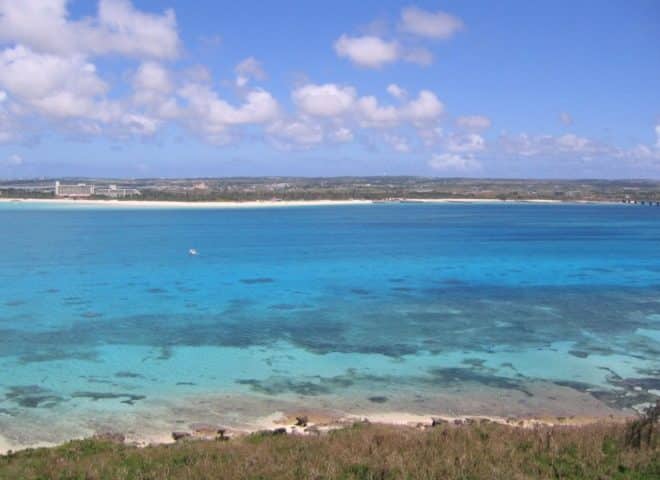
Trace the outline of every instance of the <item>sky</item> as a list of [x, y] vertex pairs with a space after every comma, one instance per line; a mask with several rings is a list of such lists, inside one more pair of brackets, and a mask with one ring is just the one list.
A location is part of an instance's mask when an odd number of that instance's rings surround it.
[[386, 0], [336, 1], [97, 0], [0, 0], [0, 178], [88, 176], [127, 177], [414, 175], [448, 177], [537, 178], [660, 178], [660, 4], [657, 0], [597, 1], [432, 1], [402, 2]]

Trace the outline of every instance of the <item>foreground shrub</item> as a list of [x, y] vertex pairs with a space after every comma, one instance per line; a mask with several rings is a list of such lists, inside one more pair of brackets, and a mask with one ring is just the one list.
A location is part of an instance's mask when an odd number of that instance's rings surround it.
[[237, 438], [227, 442], [193, 441], [140, 449], [103, 440], [74, 441], [56, 448], [24, 451], [0, 458], [0, 479], [83, 479], [87, 480], [150, 479], [382, 479], [660, 479], [660, 457], [653, 423], [649, 438], [647, 425], [640, 429], [632, 424], [598, 424], [581, 427], [563, 427], [524, 429], [489, 423], [459, 426], [444, 425], [425, 430], [377, 425], [362, 425], [319, 436], [302, 436], [281, 435]]

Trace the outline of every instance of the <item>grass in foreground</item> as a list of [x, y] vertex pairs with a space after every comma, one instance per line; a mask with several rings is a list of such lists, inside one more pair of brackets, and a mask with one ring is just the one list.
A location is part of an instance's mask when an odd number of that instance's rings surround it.
[[570, 428], [562, 427], [528, 430], [489, 423], [457, 427], [442, 426], [427, 430], [362, 424], [317, 437], [303, 436], [249, 436], [225, 442], [198, 441], [139, 448], [98, 440], [74, 441], [59, 447], [24, 451], [0, 458], [0, 479], [86, 479], [340, 479], [641, 479], [660, 479], [660, 449], [653, 429], [658, 427], [651, 423], [651, 435], [646, 429], [639, 445], [636, 437], [631, 439], [629, 425], [604, 424]]

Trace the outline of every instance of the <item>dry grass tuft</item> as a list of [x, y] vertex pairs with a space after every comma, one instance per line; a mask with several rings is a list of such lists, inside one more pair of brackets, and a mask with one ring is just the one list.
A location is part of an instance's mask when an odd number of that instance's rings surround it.
[[598, 424], [588, 426], [524, 429], [490, 423], [459, 426], [444, 425], [426, 430], [378, 425], [360, 424], [321, 436], [251, 435], [226, 442], [194, 441], [138, 449], [101, 439], [74, 441], [56, 448], [25, 451], [0, 458], [0, 479], [114, 480], [123, 479], [233, 479], [430, 479], [660, 479], [660, 461], [657, 434], [636, 446], [627, 445], [630, 425]]

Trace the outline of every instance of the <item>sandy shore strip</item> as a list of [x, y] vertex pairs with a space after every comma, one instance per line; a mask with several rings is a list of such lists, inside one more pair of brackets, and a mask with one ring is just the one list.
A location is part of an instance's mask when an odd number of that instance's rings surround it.
[[[362, 414], [350, 414], [314, 409], [303, 409], [299, 411], [279, 411], [254, 419], [249, 428], [226, 428], [220, 425], [201, 423], [182, 427], [177, 434], [188, 440], [215, 440], [220, 429], [227, 438], [246, 436], [258, 432], [272, 432], [279, 430], [290, 435], [318, 435], [364, 422], [406, 428], [428, 429], [440, 425], [446, 425], [456, 427], [487, 422], [497, 423], [515, 428], [562, 427], [578, 427], [598, 423], [623, 423], [633, 418], [629, 415], [556, 417], [552, 416], [526, 417], [504, 417], [484, 415], [448, 415], [420, 414], [404, 412], [366, 412]], [[108, 432], [112, 435], [119, 433], [124, 440], [124, 444], [140, 447], [155, 445], [176, 443], [173, 432], [144, 433], [134, 431], [125, 435], [121, 432]], [[0, 455], [31, 448], [55, 447], [61, 443], [40, 442], [28, 445], [13, 444], [0, 434]], [[96, 433], [103, 439], [104, 431]], [[300, 419], [304, 419], [304, 423], [300, 424]]]
[[0, 202], [9, 203], [47, 204], [66, 206], [86, 206], [91, 207], [95, 206], [119, 208], [191, 208], [195, 209], [214, 208], [245, 208], [278, 207], [317, 206], [346, 205], [368, 205], [374, 203], [369, 200], [311, 200], [289, 201], [249, 201], [243, 202], [229, 201], [197, 202], [175, 201], [130, 200], [72, 199], [63, 198], [49, 199], [18, 199], [0, 198]]
[[617, 202], [603, 201], [567, 201], [547, 199], [524, 199], [506, 200], [487, 198], [438, 198], [434, 199], [420, 198], [408, 198], [380, 200], [360, 200], [356, 199], [338, 200], [289, 200], [247, 201], [243, 202], [233, 201], [203, 201], [197, 202], [173, 201], [131, 200], [96, 199], [80, 199], [58, 198], [49, 199], [17, 198], [0, 198], [0, 203], [20, 203], [65, 206], [127, 208], [139, 208], [172, 209], [180, 208], [203, 209], [248, 208], [296, 207], [311, 206], [327, 206], [411, 203], [428, 204], [546, 204], [550, 205], [591, 204], [618, 204]]

